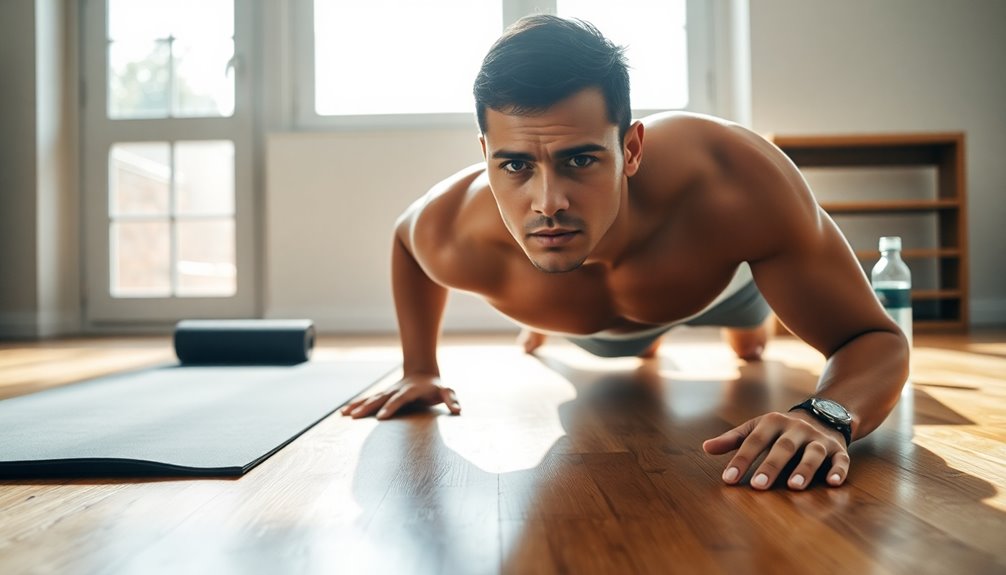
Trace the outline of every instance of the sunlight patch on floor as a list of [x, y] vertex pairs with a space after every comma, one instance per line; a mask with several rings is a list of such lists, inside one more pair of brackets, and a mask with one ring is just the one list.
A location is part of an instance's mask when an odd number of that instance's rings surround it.
[[[443, 381], [455, 390], [462, 407], [462, 416], [440, 418], [438, 425], [444, 444], [481, 470], [491, 473], [504, 473], [537, 467], [556, 442], [566, 434], [559, 416], [559, 406], [576, 399], [576, 390], [570, 381], [535, 358], [512, 346], [487, 346], [478, 347], [448, 346], [442, 349]], [[471, 373], [479, 373], [478, 379], [470, 377]]]
[[994, 343], [974, 343], [967, 346], [970, 351], [974, 352], [998, 355], [1006, 359], [1006, 342], [996, 342]]
[[732, 381], [740, 378], [739, 359], [727, 345], [720, 343], [680, 343], [668, 345], [659, 350], [660, 364], [660, 374], [663, 378], [695, 381]]

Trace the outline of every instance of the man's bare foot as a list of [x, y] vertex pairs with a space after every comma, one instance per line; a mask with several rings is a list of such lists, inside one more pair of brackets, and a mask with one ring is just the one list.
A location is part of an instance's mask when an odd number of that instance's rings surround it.
[[760, 361], [768, 340], [774, 334], [775, 318], [774, 314], [758, 327], [749, 329], [729, 328], [722, 328], [722, 337], [731, 347], [739, 358], [749, 362]]
[[532, 353], [544, 343], [547, 335], [527, 329], [522, 329], [517, 339], [517, 343], [524, 349], [525, 353]]

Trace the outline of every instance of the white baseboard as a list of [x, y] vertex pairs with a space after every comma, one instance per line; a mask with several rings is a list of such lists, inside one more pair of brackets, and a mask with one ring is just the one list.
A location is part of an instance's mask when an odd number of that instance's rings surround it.
[[38, 314], [34, 312], [2, 312], [0, 315], [0, 339], [37, 339], [39, 334]]
[[972, 299], [970, 313], [970, 322], [972, 326], [1006, 326], [1006, 299], [998, 298], [990, 298], [986, 299]]

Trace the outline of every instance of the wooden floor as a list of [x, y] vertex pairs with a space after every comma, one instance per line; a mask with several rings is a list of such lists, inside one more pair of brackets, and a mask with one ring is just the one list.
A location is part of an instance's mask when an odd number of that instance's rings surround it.
[[[464, 414], [454, 418], [437, 409], [382, 423], [331, 416], [237, 480], [25, 480], [0, 482], [0, 573], [572, 573], [1006, 573], [1006, 331], [961, 336], [917, 336], [913, 368], [914, 388], [880, 430], [851, 447], [852, 466], [846, 486], [795, 493], [780, 487], [764, 493], [720, 483], [725, 457], [704, 456], [700, 442], [764, 411], [789, 407], [811, 391], [824, 361], [809, 346], [785, 337], [772, 342], [764, 363], [744, 365], [710, 331], [694, 330], [670, 335], [657, 360], [601, 360], [562, 343], [548, 343], [538, 357], [524, 356], [504, 337], [448, 338], [442, 351], [443, 376], [458, 392]], [[101, 374], [171, 360], [168, 339], [84, 340], [0, 345], [0, 397], [8, 397]], [[399, 356], [393, 338], [323, 339], [318, 357]]]

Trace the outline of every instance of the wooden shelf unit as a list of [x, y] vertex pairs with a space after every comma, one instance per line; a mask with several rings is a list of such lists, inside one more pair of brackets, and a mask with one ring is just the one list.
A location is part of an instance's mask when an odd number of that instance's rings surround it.
[[[936, 167], [936, 199], [887, 200], [846, 202], [822, 202], [820, 206], [832, 215], [848, 215], [859, 214], [881, 217], [890, 214], [934, 214], [937, 222], [937, 248], [923, 248], [907, 245], [901, 254], [911, 268], [913, 260], [933, 260], [936, 266], [938, 286], [934, 289], [912, 289], [913, 329], [919, 331], [968, 331], [969, 322], [968, 247], [967, 243], [965, 145], [964, 133], [937, 133], [864, 135], [826, 135], [794, 136], [774, 135], [768, 136], [799, 168], [840, 167]], [[865, 262], [879, 258], [878, 250], [857, 250], [856, 255]]]

